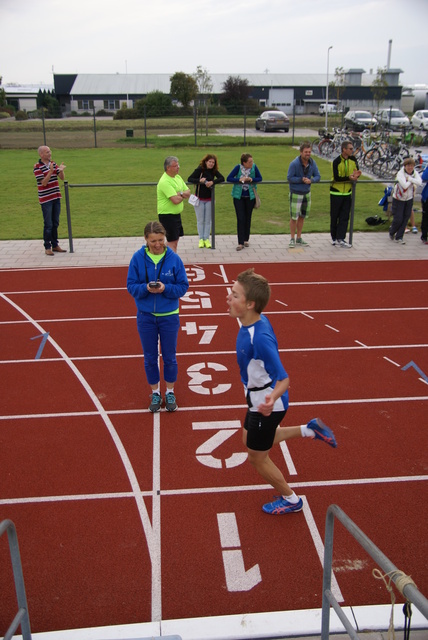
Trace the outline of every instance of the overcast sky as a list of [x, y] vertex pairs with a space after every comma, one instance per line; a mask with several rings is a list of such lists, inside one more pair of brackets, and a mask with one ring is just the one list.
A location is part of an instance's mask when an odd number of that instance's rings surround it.
[[36, 0], [0, 0], [0, 73], [4, 83], [35, 84], [42, 82], [52, 84], [54, 73], [171, 73], [182, 71], [191, 75], [199, 64], [211, 73], [243, 74], [248, 73], [327, 73], [327, 47], [332, 46], [329, 57], [329, 70], [332, 75], [336, 67], [362, 68], [368, 73], [388, 64], [388, 41], [392, 40], [390, 67], [404, 70], [400, 77], [402, 84], [428, 84], [428, 74], [426, 29], [428, 22], [428, 0], [264, 0], [70, 0], [46, 0], [41, 3]]

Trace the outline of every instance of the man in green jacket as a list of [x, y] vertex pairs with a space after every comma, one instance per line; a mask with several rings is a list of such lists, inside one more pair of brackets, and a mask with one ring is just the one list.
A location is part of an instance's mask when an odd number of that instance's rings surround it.
[[178, 174], [180, 168], [178, 158], [174, 156], [169, 156], [165, 159], [164, 166], [164, 172], [159, 181], [157, 187], [157, 207], [158, 217], [165, 229], [168, 246], [176, 253], [179, 239], [184, 233], [182, 225], [181, 214], [183, 210], [183, 202], [189, 198], [190, 194], [190, 190], [182, 178]]
[[331, 217], [330, 231], [333, 245], [350, 249], [351, 245], [345, 241], [352, 201], [352, 183], [357, 181], [361, 174], [359, 169], [357, 160], [353, 155], [353, 147], [352, 142], [344, 141], [341, 146], [341, 154], [332, 162], [333, 177], [330, 189], [330, 219]]

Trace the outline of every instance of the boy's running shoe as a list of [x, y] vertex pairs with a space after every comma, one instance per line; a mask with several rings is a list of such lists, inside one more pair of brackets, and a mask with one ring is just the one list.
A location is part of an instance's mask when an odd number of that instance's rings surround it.
[[311, 420], [307, 425], [308, 428], [312, 430], [315, 434], [315, 439], [319, 439], [325, 442], [336, 449], [337, 443], [334, 434], [331, 429], [324, 424], [321, 419], [317, 418]]
[[284, 497], [280, 496], [277, 499], [270, 503], [265, 504], [262, 508], [265, 513], [271, 514], [278, 515], [301, 511], [303, 507], [303, 502], [301, 498], [299, 498], [298, 502], [294, 504], [289, 502]]
[[161, 408], [162, 402], [162, 398], [160, 394], [156, 392], [152, 394], [151, 393], [150, 399], [151, 397], [151, 402], [149, 408], [150, 411], [154, 413], [155, 412], [159, 411]]
[[177, 405], [174, 393], [172, 392], [167, 392], [165, 396], [165, 407], [167, 411], [172, 412], [173, 412], [177, 409]]

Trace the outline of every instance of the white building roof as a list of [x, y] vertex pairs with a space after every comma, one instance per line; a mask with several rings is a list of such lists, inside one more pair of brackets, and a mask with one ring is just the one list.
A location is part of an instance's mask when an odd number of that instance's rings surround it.
[[[70, 96], [107, 95], [144, 95], [153, 91], [160, 91], [169, 95], [170, 89], [170, 78], [173, 74], [118, 74], [78, 74], [70, 92]], [[326, 80], [326, 74], [279, 74], [261, 73], [257, 74], [239, 73], [233, 74], [226, 73], [222, 74], [210, 74], [213, 85], [213, 93], [220, 94], [223, 90], [223, 85], [230, 76], [247, 80], [250, 86], [292, 87], [305, 86], [325, 86]], [[370, 86], [376, 76], [363, 73], [362, 78], [362, 86]], [[329, 76], [329, 82], [334, 81], [334, 73]]]

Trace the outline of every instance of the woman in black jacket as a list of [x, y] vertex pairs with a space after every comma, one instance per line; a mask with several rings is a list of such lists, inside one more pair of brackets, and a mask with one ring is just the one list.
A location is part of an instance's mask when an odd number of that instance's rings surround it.
[[214, 184], [224, 182], [224, 177], [219, 171], [217, 157], [213, 154], [206, 154], [199, 165], [189, 177], [188, 182], [196, 185], [195, 194], [199, 199], [199, 204], [195, 206], [195, 210], [197, 221], [197, 226], [199, 238], [199, 248], [211, 248], [211, 244], [209, 239], [211, 230], [211, 210], [212, 188]]

